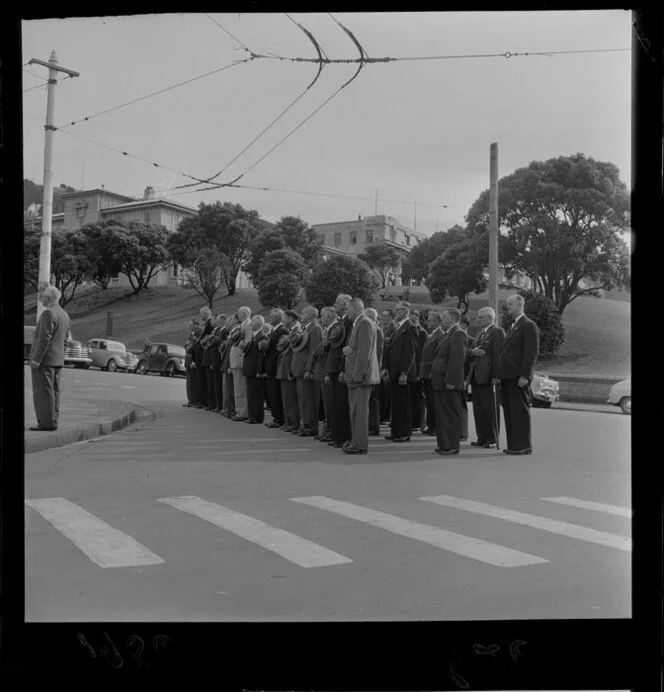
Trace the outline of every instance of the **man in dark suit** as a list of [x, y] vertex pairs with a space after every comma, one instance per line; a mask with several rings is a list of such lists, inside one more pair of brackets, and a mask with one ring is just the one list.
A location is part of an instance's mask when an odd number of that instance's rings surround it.
[[288, 333], [284, 323], [284, 311], [276, 307], [270, 313], [270, 322], [273, 328], [267, 341], [261, 341], [260, 347], [264, 356], [264, 366], [267, 377], [268, 397], [272, 419], [270, 423], [266, 423], [268, 428], [281, 428], [284, 424], [284, 414], [280, 380], [276, 377], [278, 357], [277, 345], [281, 337]]
[[349, 404], [352, 433], [352, 440], [341, 449], [345, 454], [366, 454], [368, 450], [369, 410], [369, 403], [372, 387], [380, 382], [380, 367], [377, 359], [376, 328], [372, 320], [364, 314], [364, 303], [358, 298], [353, 298], [349, 307], [349, 318], [352, 322], [351, 332], [346, 346], [343, 350], [346, 380], [349, 392]]
[[307, 305], [302, 309], [303, 331], [291, 345], [293, 352], [291, 368], [293, 373], [296, 377], [300, 415], [302, 426], [298, 434], [304, 437], [312, 437], [318, 433], [320, 386], [313, 376], [315, 352], [322, 339], [322, 330], [317, 321], [318, 315], [318, 309], [311, 305]]
[[415, 357], [414, 361], [415, 375], [415, 380], [409, 383], [409, 391], [411, 403], [411, 427], [413, 431], [421, 429], [424, 425], [424, 410], [425, 398], [421, 383], [418, 376], [423, 349], [428, 337], [426, 330], [420, 325], [420, 315], [419, 311], [415, 309], [411, 309], [409, 317], [415, 331]]
[[510, 295], [506, 302], [508, 316], [513, 320], [499, 352], [498, 372], [500, 377], [501, 395], [506, 431], [507, 447], [503, 452], [507, 454], [532, 454], [530, 407], [532, 396], [530, 387], [533, 377], [533, 369], [539, 353], [539, 331], [537, 325], [524, 314], [524, 297], [519, 295]]
[[470, 373], [471, 359], [469, 355], [470, 351], [475, 345], [475, 338], [470, 333], [470, 321], [467, 315], [462, 315], [459, 324], [465, 333], [467, 338], [466, 351], [466, 358], [464, 362], [464, 388], [461, 394], [462, 430], [462, 434], [461, 441], [466, 441], [468, 438], [468, 417], [467, 394], [468, 377]]
[[69, 316], [59, 304], [61, 293], [56, 287], [48, 285], [44, 289], [41, 296], [41, 302], [44, 308], [40, 316], [34, 333], [30, 359], [33, 400], [37, 421], [37, 426], [30, 427], [30, 430], [41, 431], [57, 431], [60, 402], [60, 379], [62, 366], [64, 365], [65, 345], [71, 322]]
[[240, 323], [238, 315], [234, 314], [227, 328], [228, 332], [224, 332], [219, 348], [220, 362], [220, 369], [223, 380], [222, 390], [223, 404], [221, 414], [229, 418], [234, 417], [236, 412], [235, 405], [235, 396], [232, 370], [230, 368], [230, 350], [233, 342], [239, 333], [240, 329], [239, 325]]
[[207, 370], [209, 365], [207, 362], [207, 356], [204, 349], [205, 339], [213, 330], [213, 326], [211, 316], [211, 310], [207, 307], [202, 307], [199, 312], [202, 331], [200, 336], [193, 346], [192, 351], [192, 363], [196, 374], [195, 385], [195, 406], [199, 408], [205, 408], [209, 405], [207, 399], [208, 394], [207, 389]]
[[192, 367], [192, 350], [195, 338], [196, 324], [195, 320], [190, 320], [188, 324], [189, 334], [184, 346], [185, 350], [185, 360], [184, 360], [186, 379], [186, 389], [187, 401], [182, 407], [194, 407], [194, 387], [193, 382], [195, 378], [195, 371]]
[[281, 429], [286, 432], [292, 432], [299, 429], [300, 425], [298, 401], [297, 397], [296, 382], [291, 370], [292, 352], [289, 336], [294, 333], [299, 333], [301, 329], [298, 314], [292, 310], [287, 310], [284, 314], [284, 325], [287, 333], [282, 335], [277, 344], [278, 357], [276, 378], [280, 379], [285, 423]]
[[391, 434], [385, 438], [397, 442], [409, 442], [410, 438], [412, 417], [411, 404], [409, 393], [409, 383], [415, 380], [414, 364], [416, 345], [416, 337], [413, 326], [409, 320], [410, 304], [406, 302], [399, 302], [395, 308], [395, 317], [396, 329], [389, 343], [384, 351], [382, 377], [389, 377], [391, 389]]
[[[372, 386], [369, 402], [369, 436], [380, 436], [380, 395], [381, 379], [379, 376], [379, 383]], [[367, 308], [364, 313], [374, 324], [376, 328], [376, 354], [379, 367], [382, 362], [382, 358], [384, 347], [384, 336], [383, 331], [378, 324], [378, 312], [373, 308]]]
[[[384, 423], [389, 423], [391, 418], [391, 384], [382, 378], [379, 388], [380, 421]], [[390, 309], [386, 309], [381, 314], [381, 318], [380, 325], [383, 332], [383, 355], [395, 330], [394, 317], [394, 311]], [[383, 360], [378, 361], [382, 367]]]
[[332, 441], [331, 434], [331, 427], [333, 412], [332, 388], [330, 379], [325, 373], [329, 347], [328, 335], [330, 326], [336, 321], [337, 315], [333, 306], [326, 306], [321, 309], [320, 315], [321, 339], [314, 352], [313, 377], [319, 383], [320, 391], [320, 398], [323, 409], [322, 419], [324, 423], [324, 428], [320, 435], [313, 436], [318, 440], [326, 443]]
[[223, 380], [221, 370], [221, 360], [219, 348], [223, 338], [228, 332], [226, 325], [228, 317], [224, 314], [218, 314], [215, 319], [215, 327], [208, 339], [209, 358], [212, 382], [212, 410], [219, 414], [223, 408]]
[[499, 415], [495, 389], [499, 384], [498, 371], [499, 353], [505, 337], [504, 331], [495, 324], [495, 311], [490, 307], [483, 307], [478, 312], [478, 319], [481, 330], [478, 335], [476, 346], [469, 348], [470, 364], [470, 370], [468, 380], [471, 386], [472, 402], [477, 439], [470, 445], [492, 449], [497, 448], [499, 429]]
[[426, 402], [426, 426], [423, 430], [423, 434], [434, 435], [436, 426], [435, 417], [435, 400], [434, 391], [431, 385], [431, 368], [440, 339], [443, 337], [442, 322], [442, 313], [437, 311], [430, 311], [428, 315], [428, 322], [431, 331], [423, 348], [419, 371], [418, 373], [421, 383], [425, 390]]
[[348, 294], [338, 294], [334, 306], [338, 316], [338, 320], [330, 328], [328, 336], [329, 346], [326, 373], [330, 378], [333, 400], [332, 439], [328, 444], [339, 449], [352, 438], [349, 407], [348, 391], [343, 370], [343, 349], [350, 335], [350, 326], [347, 313], [351, 298]]
[[256, 315], [250, 320], [251, 337], [245, 340], [243, 345], [242, 376], [246, 378], [247, 406], [248, 419], [244, 422], [251, 424], [258, 424], [264, 422], [264, 411], [262, 385], [261, 379], [259, 376], [262, 365], [262, 356], [258, 345], [267, 338], [263, 332], [264, 318], [260, 315]]
[[465, 389], [464, 364], [466, 353], [467, 334], [459, 327], [460, 311], [455, 308], [445, 308], [443, 312], [442, 326], [445, 332], [438, 345], [431, 368], [431, 383], [435, 393], [436, 407], [436, 431], [438, 446], [435, 451], [440, 455], [451, 455], [458, 454], [462, 435], [462, 421], [461, 394]]

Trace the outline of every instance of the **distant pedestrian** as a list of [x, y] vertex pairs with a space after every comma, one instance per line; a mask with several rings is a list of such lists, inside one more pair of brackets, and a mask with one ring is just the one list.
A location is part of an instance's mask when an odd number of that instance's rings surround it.
[[539, 330], [536, 324], [524, 314], [524, 298], [520, 295], [512, 295], [507, 298], [506, 304], [508, 315], [513, 321], [500, 348], [498, 370], [500, 379], [501, 399], [505, 421], [507, 448], [502, 451], [507, 454], [532, 454], [530, 407], [532, 399], [531, 384], [533, 377], [533, 369], [539, 353]]
[[34, 407], [37, 420], [37, 426], [30, 427], [30, 430], [43, 431], [57, 431], [60, 406], [60, 379], [65, 353], [65, 343], [70, 326], [70, 317], [59, 305], [61, 293], [56, 287], [49, 285], [44, 289], [41, 298], [44, 309], [38, 321], [34, 334], [30, 359]]

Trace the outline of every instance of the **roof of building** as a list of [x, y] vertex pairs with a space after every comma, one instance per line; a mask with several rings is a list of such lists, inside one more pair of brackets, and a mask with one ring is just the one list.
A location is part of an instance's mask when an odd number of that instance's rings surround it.
[[138, 208], [161, 206], [166, 206], [174, 208], [179, 211], [185, 211], [194, 214], [196, 213], [196, 209], [182, 204], [159, 198], [154, 199], [145, 199], [136, 201], [134, 200], [127, 203], [101, 209], [99, 214], [114, 213], [121, 211], [130, 210]]
[[125, 195], [118, 194], [105, 189], [95, 188], [96, 189], [84, 190], [68, 193], [64, 193], [59, 196], [62, 198], [78, 196], [87, 195], [96, 192], [122, 199], [129, 202], [132, 198]]
[[427, 236], [420, 231], [412, 229], [404, 224], [396, 218], [388, 215], [375, 215], [373, 216], [367, 216], [357, 219], [342, 221], [334, 221], [316, 224], [311, 224], [313, 229], [320, 227], [327, 226], [360, 224], [370, 226], [374, 224], [389, 225], [390, 222], [395, 223], [407, 233], [424, 238]]

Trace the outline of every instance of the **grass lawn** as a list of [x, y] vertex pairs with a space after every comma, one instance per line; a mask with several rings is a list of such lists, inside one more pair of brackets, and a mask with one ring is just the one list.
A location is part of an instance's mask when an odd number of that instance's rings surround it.
[[[206, 302], [193, 291], [175, 287], [154, 287], [134, 297], [127, 288], [110, 288], [104, 291], [96, 287], [80, 293], [66, 308], [72, 319], [72, 332], [81, 341], [105, 336], [107, 311], [113, 311], [113, 338], [123, 342], [131, 349], [142, 348], [145, 336], [149, 336], [152, 340], [183, 344], [187, 335], [187, 323]], [[554, 358], [541, 361], [536, 368], [550, 373], [613, 376], [621, 378], [631, 372], [630, 332], [630, 302], [623, 300], [611, 300], [583, 297], [572, 302], [563, 315], [566, 332], [566, 342]], [[231, 314], [244, 304], [254, 312], [266, 316], [270, 311], [261, 307], [255, 289], [238, 289], [235, 296], [224, 295], [222, 290], [215, 298], [212, 310]], [[414, 308], [433, 308], [426, 288], [411, 287], [409, 298]], [[27, 296], [24, 302], [25, 324], [35, 324], [35, 296]], [[475, 310], [487, 304], [488, 294], [471, 295], [470, 310]], [[395, 300], [377, 302], [375, 306], [378, 310], [395, 306]], [[500, 289], [498, 301], [502, 304], [511, 291]], [[456, 305], [456, 299], [448, 299], [441, 305]]]

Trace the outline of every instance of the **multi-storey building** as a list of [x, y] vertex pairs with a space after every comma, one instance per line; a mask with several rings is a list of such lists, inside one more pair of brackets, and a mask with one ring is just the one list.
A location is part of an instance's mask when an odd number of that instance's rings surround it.
[[[312, 226], [322, 240], [326, 255], [343, 254], [357, 255], [363, 253], [373, 244], [384, 244], [395, 248], [401, 258], [405, 257], [413, 247], [423, 241], [426, 236], [422, 233], [406, 226], [393, 217], [384, 215], [364, 217], [358, 216], [358, 220], [316, 224]], [[393, 279], [394, 285], [401, 286], [401, 261], [394, 269]]]

